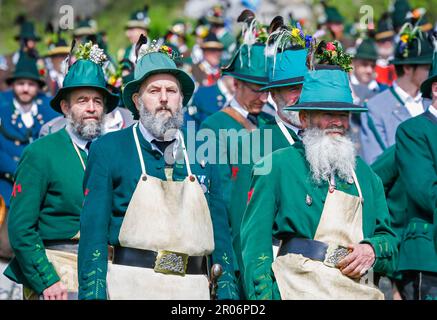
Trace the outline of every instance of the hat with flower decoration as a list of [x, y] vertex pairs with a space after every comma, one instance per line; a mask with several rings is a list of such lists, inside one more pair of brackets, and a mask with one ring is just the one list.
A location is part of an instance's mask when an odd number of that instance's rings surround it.
[[222, 69], [224, 75], [229, 75], [237, 79], [248, 82], [263, 85], [267, 85], [268, 81], [268, 76], [265, 55], [265, 43], [268, 37], [267, 30], [262, 25], [258, 23], [253, 12], [247, 9], [240, 14], [237, 21], [243, 23], [242, 34], [243, 43], [231, 59], [229, 64]]
[[174, 60], [178, 58], [173, 50], [169, 46], [163, 45], [159, 45], [155, 39], [147, 49], [143, 50], [142, 46], [147, 43], [147, 39], [142, 34], [136, 46], [137, 56], [137, 61], [134, 73], [134, 79], [125, 86], [123, 93], [123, 101], [125, 105], [133, 114], [135, 119], [138, 119], [138, 112], [132, 99], [132, 95], [138, 92], [141, 85], [149, 76], [157, 74], [171, 74], [176, 77], [180, 84], [183, 96], [183, 105], [187, 105], [194, 91], [195, 86], [194, 82], [188, 74], [177, 67]]
[[132, 13], [129, 20], [127, 22], [125, 26], [125, 29], [136, 28], [140, 28], [146, 30], [149, 28], [150, 22], [150, 18], [148, 14], [149, 10], [149, 6], [145, 5], [142, 10], [138, 10]]
[[[118, 104], [119, 97], [112, 93], [107, 89], [107, 85], [102, 67], [101, 65], [108, 59], [103, 52], [96, 44], [93, 45], [91, 41], [85, 44], [81, 44], [75, 54], [77, 61], [69, 67], [68, 71], [64, 79], [62, 88], [59, 89], [56, 95], [50, 102], [51, 107], [57, 112], [62, 113], [60, 102], [64, 99], [66, 94], [73, 89], [80, 88], [92, 88], [99, 89], [104, 95], [106, 99], [105, 108], [106, 106], [106, 113], [111, 112]], [[71, 57], [69, 57], [69, 61], [71, 61]]]
[[396, 31], [400, 29], [397, 29], [401, 27], [407, 22], [407, 15], [411, 10], [408, 0], [396, 0], [393, 4], [393, 5], [391, 9], [393, 26]]
[[37, 62], [37, 59], [31, 52], [21, 51], [20, 50], [19, 59], [15, 67], [14, 73], [10, 77], [6, 79], [6, 82], [9, 86], [14, 81], [18, 79], [29, 79], [33, 80], [37, 82], [41, 88], [44, 87], [45, 83], [44, 79], [45, 71], [44, 67]]
[[267, 41], [266, 53], [269, 83], [260, 90], [267, 90], [279, 87], [297, 85], [303, 83], [304, 77], [308, 70], [306, 63], [308, 51], [307, 49], [312, 41], [312, 36], [305, 35], [299, 22], [292, 21], [292, 25], [288, 26], [284, 24], [284, 20], [281, 16], [277, 16], [272, 21], [269, 27], [269, 37]]
[[400, 40], [396, 47], [394, 58], [391, 63], [395, 65], [409, 64], [413, 65], [426, 64], [431, 64], [432, 62], [434, 47], [433, 42], [430, 36], [422, 31], [418, 25], [414, 26], [410, 23], [406, 23], [400, 30], [399, 35]]
[[321, 41], [315, 51], [311, 48], [309, 63], [309, 70], [304, 79], [302, 91], [298, 103], [295, 105], [287, 107], [283, 110], [291, 111], [310, 110], [320, 110], [341, 111], [362, 112], [367, 111], [366, 107], [354, 104], [348, 76], [348, 72], [352, 69], [351, 64], [351, 56], [344, 52], [339, 42], [329, 42]]

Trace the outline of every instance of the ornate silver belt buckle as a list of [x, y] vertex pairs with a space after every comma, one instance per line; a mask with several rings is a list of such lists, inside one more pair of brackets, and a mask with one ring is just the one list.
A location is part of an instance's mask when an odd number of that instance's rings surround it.
[[185, 276], [188, 260], [188, 256], [187, 254], [170, 251], [162, 250], [158, 252], [158, 254], [155, 263], [154, 271], [159, 273], [175, 275]]
[[339, 262], [349, 254], [352, 251], [346, 247], [338, 245], [329, 245], [326, 254], [325, 258], [323, 262], [326, 265], [333, 268], [336, 268]]

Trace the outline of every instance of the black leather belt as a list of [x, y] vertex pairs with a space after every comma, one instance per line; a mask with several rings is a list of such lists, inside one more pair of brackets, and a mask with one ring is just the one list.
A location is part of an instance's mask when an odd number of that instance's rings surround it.
[[348, 249], [342, 246], [335, 246], [330, 248], [328, 244], [320, 241], [308, 239], [300, 238], [292, 238], [283, 242], [278, 252], [278, 257], [285, 255], [289, 253], [296, 254], [300, 254], [312, 260], [320, 261], [327, 265], [331, 267], [335, 267], [338, 263], [341, 260], [349, 253]]
[[[149, 268], [157, 270], [157, 261], [159, 253], [155, 251], [115, 246], [114, 248], [113, 263], [116, 264], [131, 266], [136, 267]], [[177, 274], [181, 273], [188, 274], [208, 274], [208, 262], [206, 256], [187, 256], [186, 269], [182, 272], [162, 272], [164, 273]], [[167, 251], [165, 251], [168, 258], [167, 261], [178, 261], [179, 257], [178, 253]], [[158, 265], [161, 269], [167, 265], [164, 260], [164, 262]]]
[[77, 239], [66, 239], [64, 240], [43, 240], [43, 243], [46, 249], [62, 251], [68, 252], [76, 254], [78, 253], [78, 248], [79, 240]]

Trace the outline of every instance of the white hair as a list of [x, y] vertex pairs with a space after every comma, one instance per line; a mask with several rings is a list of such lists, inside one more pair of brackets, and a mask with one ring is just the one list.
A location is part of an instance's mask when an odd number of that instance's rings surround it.
[[333, 129], [320, 129], [316, 127], [305, 129], [302, 137], [302, 141], [305, 147], [305, 152], [306, 158], [309, 163], [313, 178], [316, 183], [319, 184], [330, 179], [332, 173], [337, 175], [341, 179], [345, 181], [351, 181], [353, 177], [352, 173], [356, 165], [356, 153], [354, 145], [349, 136], [335, 135], [331, 135], [327, 134]]
[[81, 118], [76, 118], [70, 108], [67, 114], [66, 113], [67, 126], [69, 129], [85, 140], [90, 141], [104, 134], [105, 128], [105, 118], [103, 113], [99, 120], [95, 121], [85, 121]]
[[179, 129], [183, 124], [183, 120], [182, 101], [180, 106], [174, 114], [170, 118], [162, 117], [147, 110], [143, 101], [140, 99], [138, 100], [139, 106], [140, 121], [147, 130], [156, 138], [160, 140], [167, 140], [169, 134], [174, 136], [175, 132], [175, 129]]

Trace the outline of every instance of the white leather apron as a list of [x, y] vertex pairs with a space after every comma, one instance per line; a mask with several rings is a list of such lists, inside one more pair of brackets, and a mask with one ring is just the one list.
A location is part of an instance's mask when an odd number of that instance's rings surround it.
[[[330, 267], [321, 262], [309, 259], [300, 254], [289, 254], [277, 257], [272, 265], [282, 300], [305, 299], [333, 299], [337, 300], [346, 299], [357, 300], [372, 299], [384, 299], [383, 293], [371, 284], [365, 284], [364, 278], [360, 281], [352, 279], [342, 274], [338, 268]], [[354, 171], [353, 176], [359, 194], [359, 198], [337, 190], [330, 186], [318, 227], [315, 234], [314, 240], [322, 241], [330, 245], [341, 245], [346, 247], [350, 244], [356, 244], [363, 240], [362, 221], [362, 193]]]
[[[208, 206], [204, 193], [196, 178], [192, 173], [182, 136], [181, 138], [188, 174], [184, 181], [166, 181], [147, 175], [135, 125], [133, 131], [142, 172], [124, 217], [119, 236], [120, 245], [125, 247], [157, 251], [165, 250], [187, 254], [191, 256], [202, 256], [209, 255], [214, 249], [214, 243], [212, 223]], [[134, 267], [116, 264], [109, 264], [107, 278], [108, 299], [146, 300], [153, 299], [185, 299], [189, 300], [200, 299], [210, 300], [208, 279], [206, 275], [199, 275], [185, 274], [184, 276], [159, 273], [150, 268]]]

